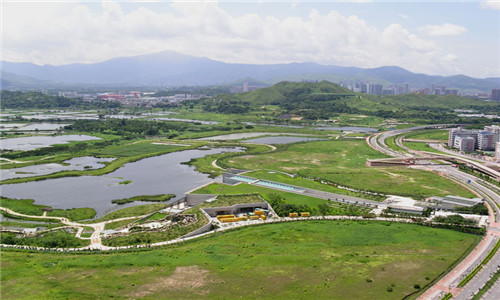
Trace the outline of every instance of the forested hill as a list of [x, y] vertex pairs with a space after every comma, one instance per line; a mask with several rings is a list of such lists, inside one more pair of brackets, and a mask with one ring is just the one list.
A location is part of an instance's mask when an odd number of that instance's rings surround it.
[[39, 109], [66, 108], [92, 109], [97, 108], [107, 108], [118, 107], [121, 105], [116, 102], [85, 102], [81, 99], [77, 98], [69, 98], [57, 96], [52, 96], [37, 92], [22, 92], [16, 91], [14, 92], [3, 90], [1, 92], [1, 108], [14, 109], [32, 108]]
[[367, 94], [355, 93], [330, 82], [323, 81], [321, 82], [281, 82], [271, 87], [236, 95], [220, 95], [211, 100], [204, 101], [203, 106], [204, 110], [222, 113], [242, 113], [258, 109], [263, 105], [278, 105], [284, 113], [296, 114], [307, 119], [327, 118], [337, 113], [348, 113], [374, 115], [384, 117], [407, 118], [420, 118], [436, 120], [440, 118], [451, 120], [456, 117], [453, 109], [473, 109], [481, 113], [500, 114], [500, 102], [489, 102], [450, 95], [444, 96], [409, 94], [394, 96], [380, 96]]
[[341, 98], [354, 95], [353, 92], [338, 85], [327, 81], [315, 82], [291, 82], [283, 81], [272, 86], [272, 87], [260, 89], [252, 92], [234, 95], [241, 101], [245, 101], [257, 104], [280, 104], [294, 102], [299, 102], [311, 100], [320, 101], [340, 99]]

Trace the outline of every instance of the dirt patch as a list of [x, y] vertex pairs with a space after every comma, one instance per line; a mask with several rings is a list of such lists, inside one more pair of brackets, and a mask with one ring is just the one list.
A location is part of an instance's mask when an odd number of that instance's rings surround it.
[[313, 159], [309, 162], [312, 164], [319, 165], [321, 164], [321, 161], [318, 159]]
[[304, 167], [282, 167], [281, 169], [285, 170], [286, 171], [298, 171], [304, 169]]
[[177, 267], [171, 276], [163, 276], [154, 280], [153, 282], [139, 286], [137, 292], [130, 294], [134, 298], [138, 298], [153, 294], [161, 293], [176, 292], [182, 291], [183, 292], [191, 292], [198, 295], [206, 295], [210, 291], [203, 287], [212, 281], [209, 278], [209, 271], [196, 266], [190, 266], [188, 267]]

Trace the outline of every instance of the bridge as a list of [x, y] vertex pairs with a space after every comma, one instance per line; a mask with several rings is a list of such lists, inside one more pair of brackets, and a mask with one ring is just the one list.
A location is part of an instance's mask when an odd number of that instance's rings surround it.
[[500, 172], [497, 171], [480, 163], [464, 158], [443, 154], [429, 154], [429, 152], [420, 152], [427, 156], [411, 157], [402, 157], [382, 159], [371, 159], [367, 160], [366, 165], [369, 166], [406, 166], [415, 164], [415, 162], [422, 161], [443, 160], [455, 163], [462, 163], [469, 167], [479, 171], [488, 175], [500, 182]]

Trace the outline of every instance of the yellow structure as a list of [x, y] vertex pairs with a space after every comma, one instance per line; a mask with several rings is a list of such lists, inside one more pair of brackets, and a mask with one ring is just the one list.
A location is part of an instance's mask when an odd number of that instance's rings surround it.
[[302, 217], [310, 217], [310, 213], [308, 212], [301, 212], [300, 215]]
[[220, 222], [221, 219], [228, 218], [235, 218], [235, 215], [218, 215], [217, 218]]
[[298, 217], [298, 213], [289, 213], [289, 217], [294, 218], [294, 217]]

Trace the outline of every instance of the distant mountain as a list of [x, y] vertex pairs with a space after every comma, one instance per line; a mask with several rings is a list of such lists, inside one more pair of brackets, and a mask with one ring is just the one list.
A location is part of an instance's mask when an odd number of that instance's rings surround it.
[[[462, 75], [444, 77], [413, 73], [399, 67], [391, 66], [368, 69], [353, 67], [344, 67], [311, 63], [269, 64], [265, 65], [237, 64], [226, 63], [205, 58], [185, 55], [170, 51], [166, 51], [154, 54], [117, 58], [94, 64], [72, 64], [60, 66], [45, 65], [41, 66], [30, 63], [22, 63], [2, 62], [2, 74], [9, 73], [45, 81], [59, 82], [67, 84], [130, 85], [136, 86], [161, 85], [216, 85], [232, 83], [247, 78], [269, 83], [274, 83], [284, 80], [298, 80], [305, 79], [339, 81], [344, 80], [359, 80], [389, 84], [401, 84], [408, 82], [411, 87], [429, 87], [433, 84], [444, 85], [450, 88], [486, 90], [500, 86], [500, 78], [477, 79]], [[14, 84], [23, 85], [23, 81], [12, 80], [7, 82], [2, 81], [2, 87]]]

